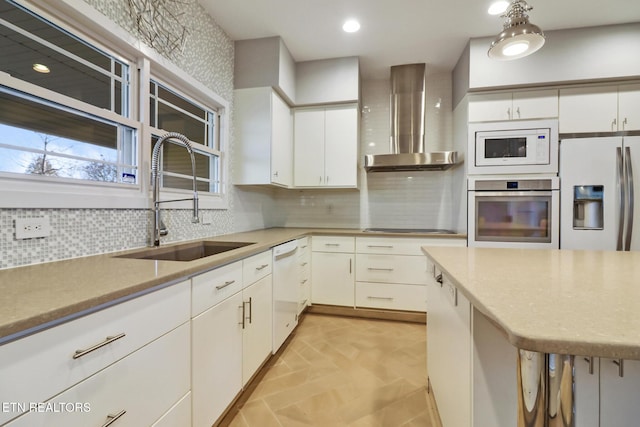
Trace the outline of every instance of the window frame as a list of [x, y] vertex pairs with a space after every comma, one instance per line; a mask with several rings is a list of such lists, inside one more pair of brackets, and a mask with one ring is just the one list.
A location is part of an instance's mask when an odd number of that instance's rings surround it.
[[[176, 90], [203, 105], [210, 105], [216, 109], [221, 118], [219, 131], [220, 139], [219, 181], [220, 191], [219, 195], [200, 194], [200, 207], [207, 209], [228, 209], [228, 180], [229, 102], [144, 44], [82, 0], [59, 0], [52, 6], [38, 6], [31, 0], [13, 0], [18, 4], [28, 9], [90, 44], [129, 65], [130, 99], [129, 118], [91, 105], [13, 77], [0, 71], [0, 84], [98, 117], [134, 128], [137, 133], [137, 157], [138, 175], [136, 184], [106, 183], [68, 178], [47, 179], [43, 177], [0, 172], [0, 208], [88, 208], [149, 209], [152, 203], [150, 176], [151, 137], [153, 129], [149, 125], [149, 82], [150, 76]], [[173, 198], [184, 190], [161, 190], [161, 198]], [[189, 202], [179, 203], [171, 204], [170, 208], [190, 208]]]

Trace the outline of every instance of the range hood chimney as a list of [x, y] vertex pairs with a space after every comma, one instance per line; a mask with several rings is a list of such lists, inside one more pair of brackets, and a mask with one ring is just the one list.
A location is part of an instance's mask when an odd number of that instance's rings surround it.
[[369, 172], [390, 171], [445, 170], [455, 165], [457, 161], [457, 151], [448, 151], [426, 152], [425, 147], [425, 63], [391, 66], [391, 88], [390, 103], [391, 121], [390, 154], [365, 155], [365, 170]]

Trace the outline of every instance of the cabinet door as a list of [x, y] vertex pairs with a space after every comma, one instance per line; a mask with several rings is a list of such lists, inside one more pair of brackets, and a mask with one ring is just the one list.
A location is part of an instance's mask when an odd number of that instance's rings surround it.
[[552, 118], [558, 116], [558, 90], [543, 90], [539, 91], [535, 91], [513, 92], [513, 107], [512, 119], [518, 119]]
[[243, 299], [245, 306], [244, 315], [245, 315], [243, 335], [243, 347], [242, 370], [243, 386], [247, 383], [262, 364], [269, 356], [272, 350], [272, 276], [268, 275], [252, 285], [243, 290]]
[[469, 107], [469, 122], [492, 121], [503, 120], [510, 120], [512, 115], [512, 93], [495, 93], [491, 94], [474, 95], [470, 98]]
[[242, 295], [240, 292], [192, 319], [192, 399], [193, 427], [209, 427], [218, 419], [242, 388], [242, 346], [243, 342], [242, 319]]
[[599, 87], [597, 88], [575, 88], [561, 89], [559, 99], [559, 133], [598, 132], [609, 132], [617, 130], [618, 93], [615, 87]]
[[[600, 426], [633, 427], [637, 426], [640, 419], [640, 385], [640, 361], [634, 360], [615, 360], [602, 358], [600, 365]], [[622, 369], [619, 368], [622, 361]]]
[[618, 129], [626, 131], [633, 130], [640, 130], [640, 84], [636, 84], [632, 85], [623, 85], [619, 86], [619, 98], [618, 125]]
[[293, 182], [293, 120], [290, 108], [278, 95], [272, 92], [272, 129], [271, 152], [271, 179], [273, 183], [288, 187], [292, 186]]
[[354, 254], [338, 253], [313, 252], [312, 257], [312, 302], [319, 304], [327, 304], [354, 307]]
[[294, 183], [296, 187], [315, 187], [324, 185], [324, 170], [325, 146], [324, 141], [325, 137], [324, 132], [325, 127], [324, 122], [325, 118], [324, 114], [324, 110], [297, 110], [294, 115]]
[[357, 187], [358, 143], [358, 111], [356, 106], [350, 106], [352, 107], [327, 109], [325, 113], [325, 185], [331, 187]]
[[574, 388], [575, 425], [582, 427], [599, 427], [599, 368], [600, 362], [599, 358], [592, 358], [579, 356], [575, 356], [574, 371]]

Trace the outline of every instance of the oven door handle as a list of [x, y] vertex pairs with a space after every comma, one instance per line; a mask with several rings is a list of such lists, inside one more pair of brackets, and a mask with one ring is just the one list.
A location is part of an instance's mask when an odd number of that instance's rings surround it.
[[472, 190], [469, 192], [474, 193], [475, 198], [482, 197], [534, 197], [538, 196], [543, 197], [550, 197], [553, 195], [553, 191], [547, 191], [549, 190], [541, 191], [534, 190], [520, 191], [474, 191]]

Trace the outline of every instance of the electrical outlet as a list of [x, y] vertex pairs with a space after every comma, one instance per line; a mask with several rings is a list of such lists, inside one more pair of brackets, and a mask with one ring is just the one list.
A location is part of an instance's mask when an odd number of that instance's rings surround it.
[[25, 239], [45, 237], [50, 236], [50, 226], [49, 219], [46, 215], [45, 217], [29, 218], [15, 218], [15, 235], [16, 239]]

